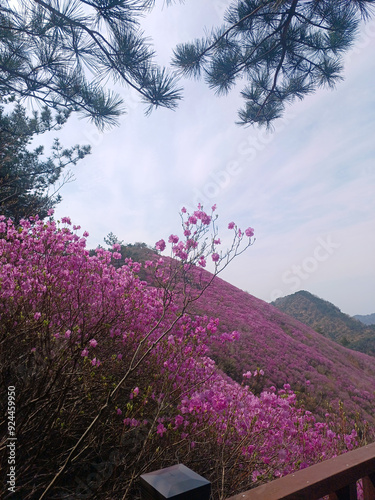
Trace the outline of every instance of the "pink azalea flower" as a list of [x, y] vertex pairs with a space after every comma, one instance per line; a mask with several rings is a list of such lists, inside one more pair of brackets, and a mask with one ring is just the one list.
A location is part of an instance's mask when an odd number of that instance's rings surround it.
[[209, 225], [211, 221], [211, 217], [207, 215], [207, 214], [203, 212], [201, 218], [203, 224], [208, 225]]
[[157, 434], [158, 434], [162, 437], [164, 433], [165, 433], [167, 429], [165, 427], [161, 422], [157, 427]]
[[245, 230], [245, 234], [247, 237], [251, 237], [254, 236], [254, 229], [250, 227]]
[[166, 247], [165, 241], [162, 239], [158, 241], [155, 246], [157, 250], [162, 251], [164, 251]]
[[219, 254], [217, 253], [213, 253], [212, 255], [212, 259], [214, 262], [218, 262], [220, 258]]
[[34, 319], [37, 320], [41, 317], [41, 313], [40, 312], [36, 312], [34, 315]]
[[83, 357], [87, 357], [88, 355], [88, 349], [86, 348], [81, 352], [81, 356]]
[[230, 222], [228, 225], [228, 229], [233, 229], [235, 225], [235, 223], [234, 222]]
[[176, 235], [171, 234], [168, 239], [169, 243], [174, 243], [172, 244], [178, 243], [179, 239], [180, 238]]
[[181, 415], [177, 415], [175, 418], [175, 424], [176, 428], [181, 425], [183, 424], [184, 420], [184, 419]]
[[232, 332], [232, 339], [235, 340], [239, 340], [240, 336], [240, 333], [239, 332], [235, 330], [235, 331]]
[[95, 348], [96, 347], [98, 343], [95, 339], [91, 339], [89, 343], [91, 347]]

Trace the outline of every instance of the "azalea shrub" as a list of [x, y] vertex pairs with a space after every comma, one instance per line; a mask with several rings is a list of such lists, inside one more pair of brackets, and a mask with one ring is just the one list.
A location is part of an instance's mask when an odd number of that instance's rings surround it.
[[[200, 299], [215, 277], [236, 256], [253, 243], [253, 228], [243, 231], [232, 222], [227, 225], [233, 241], [227, 250], [222, 251], [214, 205], [209, 215], [201, 206], [191, 215], [183, 208], [181, 212], [182, 233], [157, 242], [155, 258], [142, 264], [129, 259], [120, 267], [113, 265], [120, 256], [118, 243], [110, 251], [98, 248], [92, 256], [86, 248], [86, 233], [79, 237], [80, 226], [73, 226], [69, 218], [41, 220], [34, 218], [22, 220], [16, 228], [11, 221], [0, 216], [0, 280], [1, 410], [4, 415], [7, 387], [14, 387], [16, 415], [16, 498], [31, 499], [98, 498], [111, 500], [139, 498], [139, 475], [181, 462], [212, 481], [214, 499], [224, 499], [232, 494], [351, 449], [358, 444], [354, 428], [339, 432], [328, 422], [317, 421], [311, 413], [299, 407], [290, 386], [265, 388], [257, 392], [251, 384], [263, 376], [263, 369], [254, 367], [253, 373], [246, 371], [241, 381], [235, 382], [217, 368], [209, 354], [212, 347], [235, 343], [241, 334], [237, 331], [220, 332], [218, 318], [192, 315], [191, 304]], [[2, 463], [7, 463], [7, 425], [5, 420], [0, 423]], [[3, 478], [1, 497], [12, 498], [13, 493]], [[149, 282], [139, 279], [141, 269], [147, 271]], [[213, 274], [203, 270], [209, 262], [213, 268]], [[169, 244], [170, 256], [162, 256]]]

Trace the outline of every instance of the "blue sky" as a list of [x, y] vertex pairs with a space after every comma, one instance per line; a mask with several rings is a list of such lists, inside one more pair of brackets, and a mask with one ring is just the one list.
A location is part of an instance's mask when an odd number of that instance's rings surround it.
[[[373, 91], [374, 76], [375, 19], [365, 26], [354, 48], [346, 57], [345, 79], [333, 90], [323, 90], [289, 107], [283, 119], [278, 120], [272, 133], [254, 127], [244, 128], [235, 124], [238, 109], [241, 105], [240, 85], [227, 97], [217, 97], [201, 82], [183, 80], [184, 98], [176, 112], [159, 109], [147, 117], [137, 95], [124, 88], [118, 88], [128, 108], [118, 127], [101, 135], [88, 121], [72, 118], [59, 135], [63, 144], [92, 144], [93, 153], [74, 168], [76, 181], [62, 187], [63, 202], [55, 208], [57, 217], [68, 215], [90, 233], [88, 247], [96, 247], [110, 231], [126, 242], [143, 241], [150, 245], [179, 229], [179, 210], [184, 205], [191, 208], [200, 200], [206, 208], [217, 203], [221, 233], [225, 242], [228, 222], [233, 220], [242, 228], [255, 227], [256, 243], [228, 267], [220, 277], [266, 301], [304, 289], [332, 302], [349, 315], [375, 313], [375, 95]], [[157, 10], [142, 23], [147, 34], [153, 38], [160, 64], [167, 64], [175, 44], [204, 34], [204, 29], [219, 23], [227, 1], [212, 2], [207, 0], [188, 0], [185, 4]]]

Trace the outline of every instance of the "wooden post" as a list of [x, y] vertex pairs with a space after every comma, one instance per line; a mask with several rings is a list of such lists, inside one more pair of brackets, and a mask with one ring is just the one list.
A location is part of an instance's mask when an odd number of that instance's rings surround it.
[[146, 474], [140, 475], [141, 489], [141, 496], [142, 500], [209, 500], [211, 489], [211, 483], [207, 480], [182, 464], [178, 464], [170, 467]]
[[362, 481], [363, 483], [364, 500], [375, 500], [375, 471], [374, 474], [364, 477]]

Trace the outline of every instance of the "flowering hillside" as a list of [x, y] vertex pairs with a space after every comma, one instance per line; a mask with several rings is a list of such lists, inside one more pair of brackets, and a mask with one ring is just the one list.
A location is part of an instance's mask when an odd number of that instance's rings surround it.
[[244, 292], [217, 277], [199, 303], [195, 305], [195, 311], [219, 318], [222, 331], [233, 329], [240, 331], [240, 340], [226, 349], [221, 347], [214, 350], [214, 356], [220, 364], [233, 378], [240, 380], [243, 373], [258, 367], [264, 371], [264, 376], [254, 381], [255, 386], [269, 387], [273, 385], [279, 388], [288, 383], [295, 390], [301, 393], [307, 403], [312, 398], [311, 404], [315, 405], [316, 400], [321, 414], [326, 413], [328, 403], [337, 410], [341, 400], [344, 404], [345, 410], [352, 415], [358, 412], [371, 423], [375, 423], [375, 357], [345, 348], [319, 334], [314, 330], [280, 311], [271, 305]]
[[[18, 227], [0, 216], [0, 412], [7, 417], [0, 422], [1, 435], [0, 450], [2, 464], [1, 497], [27, 500], [97, 498], [105, 500], [139, 499], [138, 478], [142, 473], [182, 462], [212, 481], [213, 500], [223, 500], [232, 494], [351, 449], [362, 442], [358, 429], [346, 425], [339, 428], [335, 417], [322, 422], [300, 407], [291, 386], [299, 379], [288, 363], [298, 363], [280, 347], [287, 338], [291, 348], [307, 355], [311, 364], [318, 360], [336, 375], [331, 343], [324, 352], [308, 329], [304, 330], [285, 317], [285, 329], [291, 328], [290, 337], [282, 330], [280, 321], [271, 321], [276, 311], [219, 280], [203, 270], [209, 258], [215, 265], [215, 275], [238, 254], [252, 244], [253, 228], [242, 231], [232, 222], [227, 226], [233, 235], [233, 244], [227, 252], [220, 251], [213, 206], [211, 216], [200, 208], [191, 215], [181, 210], [184, 239], [170, 234], [169, 241], [174, 259], [159, 258], [145, 262], [143, 266], [152, 276], [152, 286], [137, 277], [143, 265], [129, 260], [119, 268], [112, 264], [121, 257], [117, 243], [112, 252], [99, 248], [92, 255], [86, 248], [85, 233], [79, 237], [80, 226], [72, 226], [70, 219], [40, 221], [36, 219], [22, 220]], [[240, 333], [233, 330], [235, 316], [243, 335], [239, 345], [248, 353], [263, 349], [263, 358], [251, 360], [243, 354], [236, 359], [239, 384], [218, 370], [209, 353], [219, 346], [224, 350], [236, 345]], [[216, 318], [192, 316], [187, 312], [202, 299], [208, 309], [226, 311], [220, 331]], [[261, 376], [263, 366], [268, 378], [283, 387], [252, 391], [248, 382]], [[354, 377], [353, 386], [361, 372], [364, 384], [373, 373], [366, 357], [356, 357], [352, 361], [363, 362], [363, 370], [352, 368], [349, 375]], [[166, 242], [160, 239], [155, 246], [161, 252], [167, 247]], [[363, 387], [359, 386], [359, 400], [365, 412]], [[313, 385], [320, 383], [313, 370], [310, 377]], [[273, 366], [270, 348], [274, 338]], [[245, 311], [252, 304], [250, 315]]]

